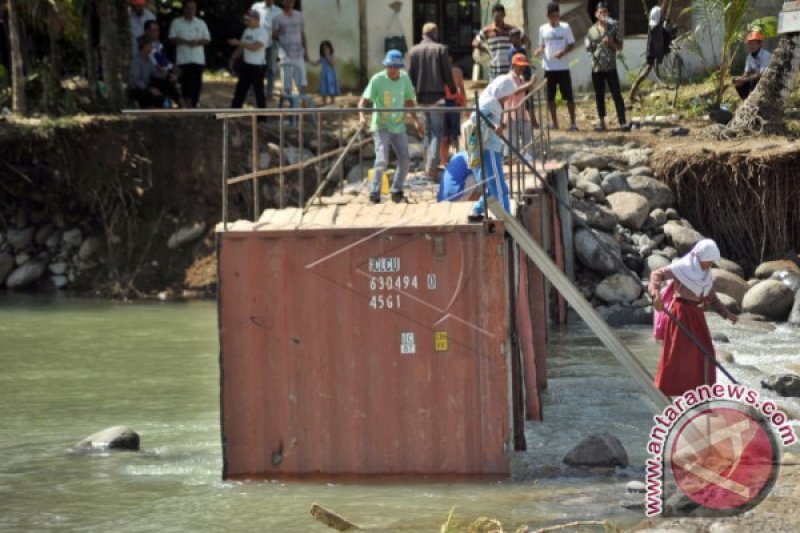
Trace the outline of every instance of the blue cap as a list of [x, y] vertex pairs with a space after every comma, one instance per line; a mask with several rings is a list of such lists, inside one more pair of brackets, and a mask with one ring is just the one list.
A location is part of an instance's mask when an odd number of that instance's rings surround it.
[[398, 50], [389, 50], [386, 55], [383, 64], [385, 67], [398, 68], [404, 68], [403, 53]]

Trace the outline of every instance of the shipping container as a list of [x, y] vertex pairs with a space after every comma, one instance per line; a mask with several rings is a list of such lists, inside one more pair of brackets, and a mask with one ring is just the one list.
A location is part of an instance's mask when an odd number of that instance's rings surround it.
[[223, 461], [224, 479], [275, 479], [301, 477], [424, 475], [429, 476], [507, 476], [513, 447], [509, 289], [509, 254], [501, 223], [466, 224], [470, 203], [328, 206], [312, 208], [305, 216], [299, 209], [269, 210], [256, 223], [240, 222], [218, 227], [219, 302]]

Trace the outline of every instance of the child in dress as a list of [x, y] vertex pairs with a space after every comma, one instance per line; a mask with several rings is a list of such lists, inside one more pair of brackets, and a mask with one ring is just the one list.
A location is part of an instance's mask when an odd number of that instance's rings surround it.
[[327, 40], [321, 42], [319, 49], [320, 60], [314, 64], [321, 65], [320, 82], [320, 93], [323, 105], [333, 105], [335, 97], [340, 94], [338, 80], [335, 68], [336, 62], [334, 55], [334, 50], [331, 42]]

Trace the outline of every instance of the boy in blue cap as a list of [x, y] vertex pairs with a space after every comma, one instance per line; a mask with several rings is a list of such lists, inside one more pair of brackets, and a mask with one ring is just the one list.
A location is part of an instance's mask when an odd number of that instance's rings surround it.
[[[373, 112], [370, 129], [373, 134], [376, 156], [369, 198], [371, 203], [377, 204], [381, 202], [380, 191], [381, 179], [385, 171], [389, 158], [389, 145], [393, 147], [399, 163], [391, 188], [392, 202], [404, 202], [403, 185], [410, 166], [410, 161], [405, 122], [405, 113], [401, 111]], [[376, 109], [414, 108], [416, 96], [413, 85], [408, 75], [403, 71], [404, 61], [402, 52], [390, 49], [383, 62], [385, 70], [374, 75], [370, 80], [357, 106], [363, 109], [370, 101]], [[416, 114], [412, 112], [411, 116], [421, 137], [423, 132], [422, 126]], [[360, 115], [360, 127], [366, 127], [366, 119], [363, 111]]]

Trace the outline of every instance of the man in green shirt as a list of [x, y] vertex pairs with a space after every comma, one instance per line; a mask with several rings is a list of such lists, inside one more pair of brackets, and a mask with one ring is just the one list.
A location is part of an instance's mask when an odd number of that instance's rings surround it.
[[[409, 169], [410, 162], [405, 122], [405, 112], [401, 111], [373, 112], [370, 129], [373, 134], [376, 155], [370, 192], [370, 202], [377, 204], [381, 201], [380, 190], [381, 180], [386, 168], [389, 157], [389, 145], [393, 147], [398, 160], [398, 166], [391, 188], [392, 202], [404, 202], [403, 184]], [[363, 109], [370, 101], [376, 109], [389, 109], [414, 108], [416, 97], [412, 82], [407, 74], [401, 70], [404, 66], [403, 53], [396, 50], [389, 50], [383, 62], [385, 70], [374, 75], [370, 80], [357, 106]], [[412, 112], [412, 117], [421, 137], [423, 129], [417, 115]], [[362, 128], [366, 126], [366, 119], [363, 112], [359, 114]]]

